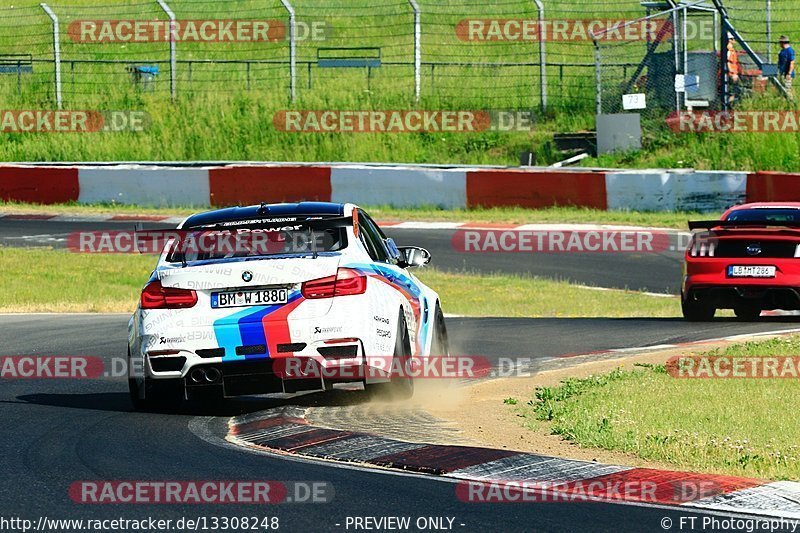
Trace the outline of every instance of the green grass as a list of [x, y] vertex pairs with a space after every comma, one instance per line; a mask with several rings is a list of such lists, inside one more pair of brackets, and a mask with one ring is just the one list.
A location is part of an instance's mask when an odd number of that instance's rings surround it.
[[4, 290], [9, 296], [0, 307], [1, 312], [132, 312], [136, 306], [138, 294], [156, 264], [156, 257], [143, 255], [81, 254], [38, 248], [27, 249], [0, 247], [0, 270], [7, 276], [4, 282]]
[[[522, 224], [535, 223], [570, 223], [605, 224], [686, 229], [688, 220], [703, 218], [708, 219], [718, 218], [719, 213], [671, 212], [610, 211], [575, 207], [555, 207], [540, 209], [531, 209], [507, 207], [445, 210], [434, 207], [423, 207], [411, 209], [404, 209], [387, 206], [363, 206], [366, 211], [379, 221], [452, 221], [461, 222]], [[119, 204], [67, 204], [47, 205], [0, 201], [0, 213], [34, 213], [88, 215], [96, 214], [127, 215], [141, 214], [150, 215], [185, 216], [202, 210], [204, 208], [164, 208]]]
[[[591, 165], [651, 168], [691, 168], [717, 170], [783, 171], [800, 172], [800, 133], [783, 132], [769, 133], [672, 133], [662, 120], [643, 120], [643, 149], [623, 155], [605, 155], [586, 163]], [[743, 110], [793, 110], [793, 106], [771, 89], [765, 95], [742, 102], [738, 109]]]
[[[58, 250], [36, 248], [35, 249], [0, 248], [0, 269], [4, 274], [5, 303], [0, 306], [0, 312], [127, 312], [134, 310], [140, 289], [155, 265], [156, 257], [136, 255], [76, 254]], [[515, 276], [442, 273], [432, 269], [417, 270], [420, 278], [440, 292], [444, 308], [449, 313], [480, 316], [678, 316], [679, 308], [676, 298], [653, 297], [631, 292], [589, 290], [562, 282]]]
[[[376, 4], [367, 0], [348, 0], [324, 5], [308, 0], [293, 1], [300, 21], [319, 20], [333, 28], [326, 42], [301, 41], [298, 45], [298, 101], [288, 103], [288, 74], [285, 65], [253, 65], [248, 76], [244, 66], [196, 64], [181, 64], [177, 74], [178, 102], [170, 103], [166, 62], [153, 92], [142, 92], [133, 87], [124, 69], [126, 64], [168, 60], [166, 43], [92, 45], [75, 43], [68, 36], [69, 23], [81, 19], [165, 19], [156, 2], [76, 0], [54, 8], [61, 18], [65, 107], [73, 109], [143, 109], [151, 116], [146, 131], [84, 134], [0, 134], [0, 161], [173, 160], [374, 161], [455, 164], [518, 164], [520, 153], [534, 149], [538, 164], [549, 164], [564, 158], [552, 147], [552, 132], [590, 130], [594, 123], [594, 85], [593, 48], [590, 42], [550, 42], [547, 47], [550, 111], [541, 115], [532, 132], [456, 134], [291, 134], [279, 132], [271, 123], [276, 112], [286, 109], [482, 109], [537, 108], [539, 100], [538, 68], [527, 66], [481, 67], [431, 65], [435, 63], [460, 61], [513, 63], [536, 61], [538, 46], [530, 42], [467, 42], [457, 39], [454, 29], [459, 21], [470, 18], [530, 18], [536, 15], [531, 1], [515, 0], [493, 4], [472, 0], [422, 1], [422, 101], [413, 102], [412, 39], [413, 18], [406, 2]], [[646, 167], [694, 167], [702, 169], [800, 170], [800, 136], [791, 134], [679, 135], [669, 132], [662, 121], [646, 123], [642, 151], [584, 160], [583, 165]], [[35, 0], [20, 0], [11, 8], [0, 8], [0, 54], [30, 53], [39, 61], [51, 57], [50, 23]], [[280, 2], [173, 0], [170, 4], [179, 19], [224, 18], [285, 19]], [[7, 109], [53, 108], [51, 66], [39, 62], [18, 88], [16, 76], [0, 75], [0, 95]], [[285, 43], [249, 44], [206, 44], [178, 42], [178, 59], [238, 59], [285, 60], [289, 53]], [[310, 77], [304, 61], [314, 62], [319, 46], [381, 47], [384, 66], [374, 71], [369, 85], [363, 69], [311, 69]], [[637, 0], [589, 3], [573, 0], [545, 3], [548, 19], [630, 19], [645, 15]], [[756, 39], [763, 34], [763, 12], [743, 0], [730, 0], [737, 28]], [[790, 0], [773, 7], [774, 35], [795, 31], [798, 1]], [[756, 108], [785, 106], [784, 101], [769, 95], [753, 101]], [[87, 65], [79, 61], [100, 59], [122, 61], [111, 65]], [[625, 54], [641, 55], [639, 42], [625, 47]]]
[[[662, 366], [640, 366], [631, 372], [618, 369], [607, 374], [568, 380], [558, 386], [537, 389], [535, 396], [522, 410], [531, 428], [547, 427], [554, 433], [581, 446], [628, 452], [642, 458], [671, 464], [682, 469], [714, 472], [771, 479], [800, 479], [800, 423], [792, 413], [791, 401], [800, 393], [800, 381], [793, 379], [678, 379], [670, 377]], [[747, 356], [796, 355], [800, 349], [800, 335], [736, 344], [721, 350], [714, 350], [706, 355]]]
[[[518, 165], [520, 153], [539, 146], [540, 164], [549, 164], [562, 159], [549, 148], [550, 131], [584, 129], [591, 126], [591, 116], [572, 116], [543, 124], [543, 131], [506, 133], [498, 132], [468, 133], [298, 133], [284, 133], [272, 125], [274, 113], [288, 106], [282, 99], [260, 93], [237, 92], [233, 94], [206, 94], [182, 97], [173, 105], [164, 97], [148, 94], [133, 95], [124, 108], [146, 111], [150, 119], [144, 132], [50, 133], [1, 133], [0, 161], [176, 161], [217, 160], [246, 161], [342, 161], [455, 164], [487, 164]], [[297, 106], [313, 109], [406, 109], [414, 106], [410, 103], [344, 96], [333, 104], [323, 98]], [[27, 101], [14, 108], [38, 106]]]
[[678, 297], [655, 297], [632, 291], [600, 291], [579, 286], [566, 282], [526, 276], [500, 275], [479, 275], [468, 273], [446, 273], [430, 269], [417, 272], [420, 279], [440, 293], [444, 309], [449, 313], [472, 316], [527, 317], [680, 317], [680, 303]]

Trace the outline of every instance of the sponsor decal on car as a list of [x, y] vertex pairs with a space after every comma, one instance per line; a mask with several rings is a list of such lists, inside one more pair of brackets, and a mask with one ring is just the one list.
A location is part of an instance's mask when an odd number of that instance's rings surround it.
[[316, 326], [318, 327], [314, 327], [314, 334], [319, 335], [324, 335], [332, 333], [339, 333], [343, 330], [342, 326], [320, 327]]

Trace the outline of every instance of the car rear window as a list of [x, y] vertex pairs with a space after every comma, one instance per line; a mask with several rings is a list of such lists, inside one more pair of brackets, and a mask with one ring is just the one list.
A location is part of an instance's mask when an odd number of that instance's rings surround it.
[[278, 255], [307, 255], [312, 253], [333, 252], [343, 250], [347, 245], [346, 228], [339, 227], [335, 228], [315, 229], [294, 226], [293, 228], [260, 228], [212, 229], [200, 228], [187, 230], [181, 233], [181, 241], [172, 241], [166, 261], [171, 263], [201, 261], [245, 257], [262, 257]]
[[752, 209], [738, 210], [730, 213], [726, 220], [737, 222], [763, 222], [786, 223], [800, 223], [800, 209], [780, 208], [770, 208], [768, 209]]

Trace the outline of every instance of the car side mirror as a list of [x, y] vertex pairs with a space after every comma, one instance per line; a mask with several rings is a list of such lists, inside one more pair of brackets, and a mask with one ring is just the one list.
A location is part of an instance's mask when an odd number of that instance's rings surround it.
[[403, 260], [403, 256], [395, 242], [392, 238], [386, 238], [384, 242], [388, 251], [393, 262], [398, 263]]
[[399, 247], [400, 257], [398, 264], [401, 268], [418, 267], [426, 265], [431, 262], [431, 255], [429, 251], [420, 247], [408, 246], [406, 247]]

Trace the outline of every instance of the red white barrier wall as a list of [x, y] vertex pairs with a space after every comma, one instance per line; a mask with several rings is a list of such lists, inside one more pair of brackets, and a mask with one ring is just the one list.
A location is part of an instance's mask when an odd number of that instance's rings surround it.
[[209, 205], [210, 192], [208, 169], [141, 168], [108, 167], [104, 168], [82, 168], [78, 170], [79, 195], [78, 203], [113, 203], [155, 206], [192, 205]]
[[467, 170], [467, 203], [469, 207], [518, 206], [533, 208], [549, 207], [556, 205], [576, 205], [606, 210], [608, 203], [605, 179], [605, 173], [602, 172], [542, 169], [530, 170], [516, 169], [512, 170]]
[[463, 208], [467, 202], [466, 173], [465, 169], [444, 169], [404, 167], [336, 166], [331, 169], [332, 200], [336, 202], [351, 202], [362, 205], [392, 205], [398, 207], [411, 207], [424, 205], [437, 206], [447, 209]]
[[646, 211], [718, 211], [746, 200], [747, 173], [742, 172], [690, 171], [673, 170], [669, 171], [659, 170], [632, 171], [610, 172], [606, 174], [606, 190], [609, 209], [632, 209]]
[[79, 171], [75, 168], [56, 168], [21, 166], [0, 166], [0, 199], [7, 201], [11, 200], [15, 201], [47, 204], [64, 203], [78, 200], [79, 194]]
[[436, 206], [446, 209], [473, 207], [517, 206], [533, 208], [570, 205], [600, 209], [624, 209], [658, 211], [720, 211], [734, 204], [749, 201], [800, 201], [800, 174], [678, 170], [613, 170], [524, 168], [506, 169], [459, 167], [453, 168], [409, 165], [301, 164], [264, 163], [192, 168], [154, 165], [55, 166], [20, 164], [0, 165], [0, 200], [52, 204], [73, 201], [84, 203], [112, 202], [148, 206], [216, 206], [304, 200], [353, 202], [365, 205], [391, 205], [399, 207]]

